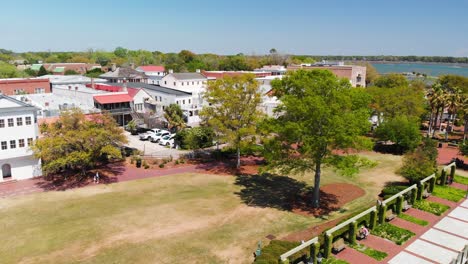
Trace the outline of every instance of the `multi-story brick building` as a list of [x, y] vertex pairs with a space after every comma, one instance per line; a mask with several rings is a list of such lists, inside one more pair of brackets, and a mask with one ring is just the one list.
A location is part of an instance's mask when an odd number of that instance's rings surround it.
[[0, 94], [7, 95], [30, 94], [46, 93], [50, 93], [51, 91], [49, 79], [27, 78], [12, 78], [8, 79], [0, 79]]
[[345, 65], [342, 63], [333, 63], [321, 62], [323, 63], [309, 64], [295, 65], [291, 65], [287, 67], [288, 71], [291, 70], [296, 70], [301, 69], [306, 70], [321, 69], [325, 69], [330, 71], [334, 73], [338, 77], [343, 78], [347, 78], [351, 83], [353, 87], [366, 87], [366, 66], [349, 65]]
[[40, 160], [34, 157], [30, 147], [39, 134], [36, 115], [37, 109], [30, 105], [5, 95], [0, 95], [0, 182], [8, 180], [21, 179], [26, 179], [42, 175]]

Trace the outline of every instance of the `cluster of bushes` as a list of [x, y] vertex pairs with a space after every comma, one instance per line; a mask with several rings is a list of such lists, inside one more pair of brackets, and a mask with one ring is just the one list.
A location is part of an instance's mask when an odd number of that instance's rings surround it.
[[209, 147], [213, 146], [213, 142], [215, 134], [212, 128], [208, 127], [196, 127], [192, 128], [188, 128], [178, 132], [175, 138], [176, 143], [180, 148], [185, 149], [200, 149]]
[[425, 138], [422, 144], [415, 149], [415, 150], [404, 155], [403, 160], [403, 165], [398, 171], [398, 173], [407, 179], [412, 184], [417, 182], [432, 174], [437, 172], [437, 156], [438, 154], [436, 144], [437, 146], [437, 142], [429, 138]]

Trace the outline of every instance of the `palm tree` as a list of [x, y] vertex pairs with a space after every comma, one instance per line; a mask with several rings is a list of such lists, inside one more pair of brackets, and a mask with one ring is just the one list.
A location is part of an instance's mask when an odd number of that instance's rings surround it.
[[443, 115], [443, 110], [445, 106], [446, 94], [440, 85], [434, 85], [434, 86], [431, 91], [428, 98], [431, 106], [431, 116], [433, 120], [430, 124], [430, 129], [432, 132], [432, 137], [434, 137], [437, 126], [438, 120], [441, 124], [442, 117], [441, 116], [439, 120], [439, 115], [442, 112]]
[[168, 123], [168, 126], [171, 131], [174, 130], [178, 131], [186, 127], [186, 124], [183, 116], [183, 112], [179, 105], [175, 104], [170, 104], [169, 106], [164, 109], [164, 116]]
[[468, 131], [468, 98], [466, 94], [463, 94], [462, 96], [460, 109], [462, 114], [463, 114], [464, 120], [464, 127], [463, 140], [463, 144], [464, 144], [466, 139], [466, 135]]
[[448, 94], [446, 104], [447, 102], [447, 109], [449, 116], [447, 125], [446, 129], [445, 138], [446, 142], [448, 139], [448, 129], [450, 126], [450, 122], [455, 119], [454, 118], [456, 115], [457, 110], [458, 110], [462, 103], [462, 93], [460, 89], [458, 88], [453, 88], [453, 90]]

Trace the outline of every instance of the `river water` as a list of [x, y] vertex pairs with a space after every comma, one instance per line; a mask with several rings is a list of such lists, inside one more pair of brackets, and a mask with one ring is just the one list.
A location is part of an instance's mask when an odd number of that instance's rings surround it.
[[396, 73], [411, 72], [424, 73], [430, 76], [438, 76], [446, 74], [450, 74], [466, 76], [468, 77], [468, 64], [448, 64], [426, 63], [372, 63], [379, 73], [383, 74], [390, 73]]

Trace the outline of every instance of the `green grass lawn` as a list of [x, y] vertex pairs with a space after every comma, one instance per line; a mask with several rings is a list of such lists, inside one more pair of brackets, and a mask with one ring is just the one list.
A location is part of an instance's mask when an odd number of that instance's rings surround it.
[[323, 264], [349, 264], [348, 262], [340, 259], [338, 259], [332, 256], [331, 256], [328, 258], [323, 260], [322, 263]]
[[235, 193], [241, 188], [234, 184], [235, 177], [195, 174], [184, 174], [126, 182], [109, 185], [102, 185], [62, 192], [50, 192], [0, 200], [0, 241], [0, 249], [1, 263], [136, 263], [180, 263], [182, 259], [195, 263], [248, 263], [253, 261], [252, 253], [256, 248], [257, 242], [269, 234], [280, 236], [309, 227], [317, 219], [275, 209], [246, 206]]
[[454, 182], [460, 183], [461, 184], [468, 185], [468, 177], [466, 177], [459, 175], [456, 174], [454, 178]]
[[447, 186], [443, 186], [435, 185], [434, 190], [432, 193], [434, 195], [441, 198], [455, 202], [458, 202], [465, 197], [465, 195], [466, 191], [456, 188]]
[[430, 223], [428, 221], [421, 219], [415, 217], [407, 214], [401, 213], [398, 217], [402, 219], [422, 226], [426, 226]]
[[449, 206], [425, 200], [419, 200], [414, 203], [414, 208], [428, 212], [439, 216], [443, 214], [444, 212], [450, 208]]
[[[246, 202], [241, 195], [246, 186], [236, 184], [236, 177], [198, 174], [185, 174], [145, 179], [106, 185], [100, 185], [67, 191], [40, 193], [10, 198], [0, 199], [0, 249], [1, 263], [146, 263], [150, 262], [169, 263], [180, 263], [182, 259], [194, 263], [252, 263], [255, 249], [259, 240], [265, 245], [270, 241], [264, 237], [272, 234], [278, 238], [345, 215], [362, 210], [374, 204], [376, 196], [385, 182], [398, 178], [391, 167], [401, 164], [401, 157], [391, 155], [369, 154], [370, 159], [380, 162], [376, 167], [364, 170], [354, 178], [342, 177], [330, 168], [324, 168], [321, 186], [331, 183], [345, 182], [357, 185], [366, 190], [366, 195], [347, 204], [341, 210], [331, 213], [327, 218], [303, 216], [269, 205], [255, 206]], [[313, 185], [313, 174], [290, 176], [303, 184]], [[275, 203], [279, 193], [269, 193], [258, 186], [259, 190], [264, 192], [262, 199], [271, 199]], [[251, 192], [251, 197], [258, 198], [258, 193]], [[285, 197], [291, 193], [282, 193]]]
[[385, 224], [379, 225], [371, 231], [372, 234], [392, 241], [396, 243], [397, 245], [401, 245], [415, 235], [416, 234], [408, 230], [395, 226], [388, 223], [383, 223]]
[[350, 245], [352, 248], [358, 251], [375, 259], [379, 261], [384, 259], [386, 258], [388, 254], [384, 252], [373, 249], [361, 244], [357, 244], [353, 245]]

